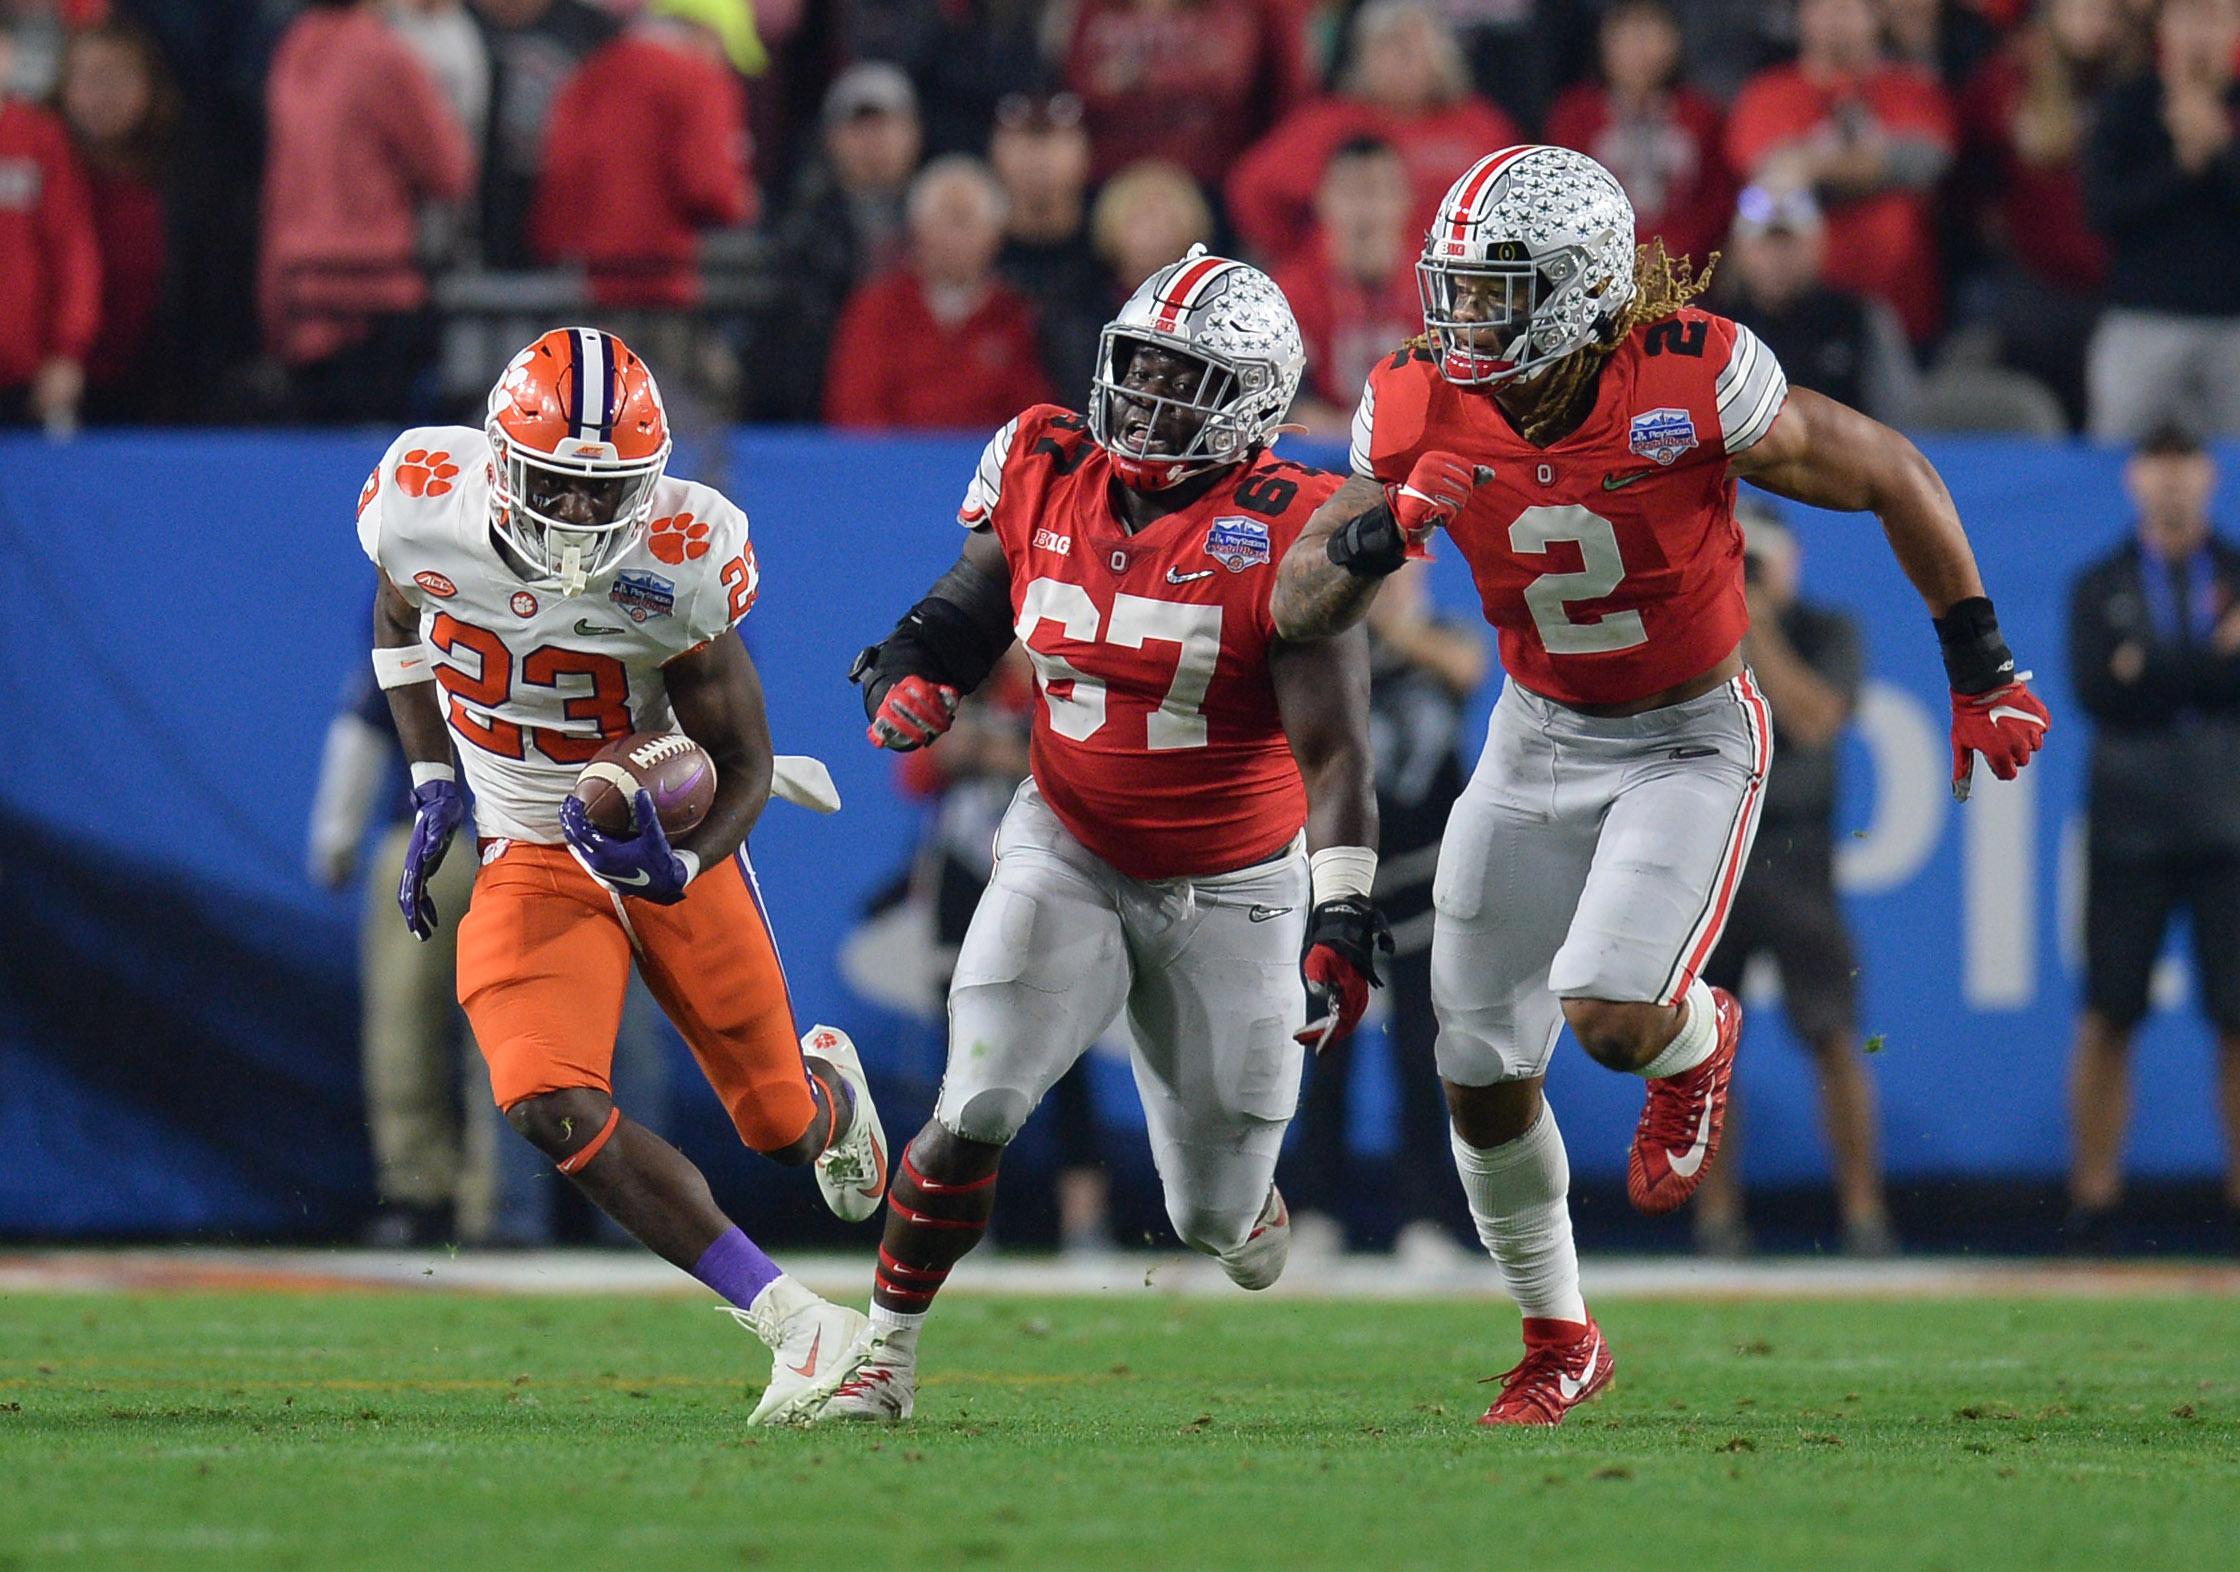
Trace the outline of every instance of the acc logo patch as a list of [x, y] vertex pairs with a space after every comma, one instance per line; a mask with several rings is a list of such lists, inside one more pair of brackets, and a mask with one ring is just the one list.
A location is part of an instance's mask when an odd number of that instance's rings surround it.
[[1630, 424], [1629, 447], [1634, 454], [1652, 459], [1660, 465], [1669, 466], [1685, 452], [1699, 445], [1691, 414], [1683, 409], [1664, 407], [1633, 416]]
[[535, 595], [526, 590], [515, 591], [510, 600], [510, 608], [516, 616], [525, 619], [533, 617], [537, 614], [539, 604]]
[[439, 598], [449, 598], [456, 595], [457, 587], [448, 577], [438, 572], [430, 570], [414, 574], [414, 582], [427, 593]]
[[1203, 550], [1233, 572], [1241, 572], [1251, 567], [1266, 564], [1270, 559], [1270, 537], [1266, 524], [1240, 516], [1217, 518], [1210, 527]]
[[642, 624], [650, 618], [671, 615], [674, 609], [675, 587], [673, 581], [653, 573], [626, 570], [618, 574], [610, 590], [610, 600], [634, 622]]

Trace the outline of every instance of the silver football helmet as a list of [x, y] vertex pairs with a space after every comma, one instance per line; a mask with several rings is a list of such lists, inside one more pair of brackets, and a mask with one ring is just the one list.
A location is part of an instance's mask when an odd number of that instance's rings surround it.
[[[1183, 259], [1156, 271], [1136, 290], [1101, 336], [1088, 411], [1089, 433], [1107, 453], [1122, 481], [1138, 490], [1161, 490], [1196, 474], [1237, 463], [1273, 438], [1300, 386], [1305, 360], [1302, 337], [1287, 300], [1267, 274], [1241, 262], [1208, 254], [1204, 245], [1194, 245]], [[1188, 397], [1125, 386], [1136, 351], [1149, 346], [1198, 361], [1205, 369]], [[1172, 410], [1197, 417], [1187, 439], [1172, 451], [1160, 435], [1162, 413]]]
[[1565, 148], [1521, 144], [1484, 157], [1454, 183], [1442, 200], [1416, 268], [1425, 324], [1446, 380], [1466, 386], [1530, 377], [1608, 333], [1635, 293], [1636, 230], [1632, 206], [1615, 177], [1592, 157]]

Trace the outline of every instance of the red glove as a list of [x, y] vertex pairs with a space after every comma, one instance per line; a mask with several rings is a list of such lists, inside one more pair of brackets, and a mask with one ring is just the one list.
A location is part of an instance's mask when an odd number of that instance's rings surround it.
[[934, 682], [919, 674], [910, 674], [895, 681], [884, 694], [866, 732], [873, 745], [904, 753], [927, 745], [951, 728], [961, 697], [958, 689]]
[[1431, 560], [1427, 540], [1433, 529], [1448, 525], [1466, 504], [1474, 487], [1492, 478], [1491, 467], [1477, 466], [1450, 451], [1436, 450], [1423, 453], [1413, 465], [1405, 482], [1387, 489], [1387, 502], [1406, 543], [1406, 556], [1415, 560]]
[[1295, 1035], [1296, 1040], [1320, 1053], [1351, 1035], [1366, 1010], [1370, 988], [1383, 985], [1376, 966], [1377, 953], [1393, 954], [1395, 940], [1383, 914], [1365, 898], [1349, 896], [1321, 903], [1312, 912], [1300, 970], [1307, 997], [1309, 1020]]
[[2042, 744], [2051, 719], [2046, 708], [2027, 686], [2027, 671], [2008, 684], [1977, 694], [1951, 693], [1952, 789], [1955, 800], [1966, 801], [1972, 784], [1973, 755], [1980, 753], [1999, 780], [2012, 780]]

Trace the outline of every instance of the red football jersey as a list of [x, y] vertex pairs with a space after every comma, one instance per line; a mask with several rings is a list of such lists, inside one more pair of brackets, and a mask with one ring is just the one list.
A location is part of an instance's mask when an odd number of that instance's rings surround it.
[[1447, 383], [1429, 350], [1402, 350], [1372, 369], [1353, 428], [1352, 467], [1362, 477], [1401, 482], [1422, 452], [1446, 449], [1494, 470], [1447, 531], [1469, 564], [1507, 671], [1529, 688], [1562, 703], [1595, 705], [1632, 703], [1707, 671], [1737, 646], [1748, 624], [1730, 458], [1763, 438], [1787, 398], [1787, 382], [1773, 354], [1746, 327], [1705, 312], [1690, 309], [1636, 329], [1604, 366], [1591, 413], [1577, 429], [1544, 449], [1526, 442], [1500, 413], [1489, 393]]
[[1275, 635], [1270, 606], [1278, 563], [1315, 508], [1339, 486], [1341, 478], [1261, 453], [1190, 505], [1130, 535], [1112, 507], [1110, 458], [1090, 438], [1081, 416], [1038, 404], [1001, 429], [987, 446], [958, 517], [968, 527], [993, 529], [1008, 559], [1016, 629], [1035, 669], [1041, 700], [1035, 707], [1030, 754], [1034, 778], [1045, 800], [1072, 835], [1119, 871], [1138, 880], [1204, 876], [1246, 866], [1279, 852], [1305, 823], [1306, 792], [1280, 721], [1267, 656]]

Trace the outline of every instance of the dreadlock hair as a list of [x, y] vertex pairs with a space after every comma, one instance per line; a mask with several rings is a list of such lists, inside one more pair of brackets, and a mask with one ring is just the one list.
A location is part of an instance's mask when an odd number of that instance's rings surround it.
[[[1699, 273], [1687, 257], [1672, 258], [1659, 236], [1636, 248], [1636, 289], [1626, 307], [1609, 322], [1603, 335], [1557, 363], [1546, 375], [1545, 388], [1523, 427], [1524, 438], [1538, 445], [1545, 436], [1562, 433], [1577, 421], [1580, 403], [1591, 393], [1602, 365], [1638, 326], [1673, 316], [1706, 290], [1721, 254], [1713, 251]], [[1427, 336], [1411, 340], [1411, 347], [1428, 346]]]

